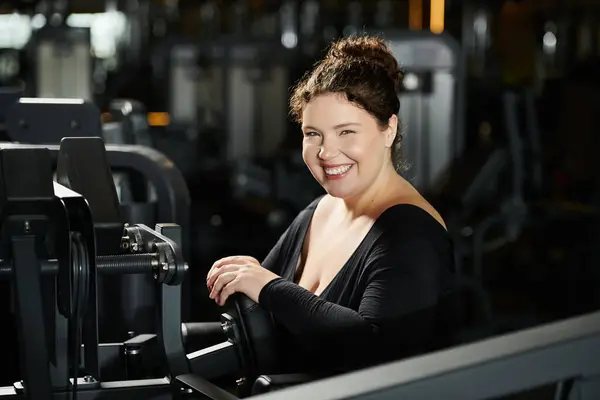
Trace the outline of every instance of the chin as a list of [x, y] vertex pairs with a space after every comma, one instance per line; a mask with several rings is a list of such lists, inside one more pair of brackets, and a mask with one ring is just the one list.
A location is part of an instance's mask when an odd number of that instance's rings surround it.
[[327, 183], [322, 185], [323, 187], [329, 195], [335, 198], [344, 199], [350, 198], [357, 195], [357, 190], [347, 187], [336, 187]]

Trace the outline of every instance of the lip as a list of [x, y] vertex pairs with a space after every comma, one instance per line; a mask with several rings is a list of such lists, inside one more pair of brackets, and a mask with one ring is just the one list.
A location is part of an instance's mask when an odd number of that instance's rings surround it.
[[[329, 175], [325, 174], [325, 176], [328, 181], [335, 180], [339, 180], [345, 178], [352, 169], [352, 168], [354, 164], [340, 164], [337, 166], [350, 166], [350, 168], [345, 172], [341, 174], [337, 175]], [[324, 169], [327, 168], [334, 168], [330, 166], [326, 166], [328, 167], [324, 167]]]
[[322, 168], [335, 168], [345, 166], [354, 165], [351, 163], [345, 163], [343, 164], [321, 164]]

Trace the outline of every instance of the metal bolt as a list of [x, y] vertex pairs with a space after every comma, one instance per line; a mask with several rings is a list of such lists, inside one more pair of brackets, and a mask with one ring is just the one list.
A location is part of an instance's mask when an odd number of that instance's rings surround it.
[[224, 333], [227, 334], [231, 331], [233, 327], [231, 322], [229, 321], [225, 321], [227, 322], [222, 323], [222, 328]]
[[162, 264], [162, 270], [164, 271], [168, 271], [168, 263], [164, 262]]
[[24, 232], [26, 233], [30, 232], [31, 228], [30, 226], [30, 222], [29, 221], [25, 221], [24, 224]]
[[94, 379], [91, 375], [88, 375], [84, 376], [84, 382], [89, 383], [93, 382], [94, 380]]

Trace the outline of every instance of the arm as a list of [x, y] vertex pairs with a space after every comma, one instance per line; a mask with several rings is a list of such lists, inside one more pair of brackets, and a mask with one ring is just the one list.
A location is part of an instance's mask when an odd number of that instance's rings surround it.
[[259, 296], [259, 303], [272, 312], [276, 320], [285, 327], [302, 347], [302, 352], [308, 355], [318, 353], [318, 360], [328, 360], [332, 363], [328, 367], [350, 367], [354, 364], [369, 364], [377, 361], [385, 354], [396, 358], [414, 351], [427, 334], [423, 329], [431, 329], [432, 311], [437, 302], [439, 291], [439, 272], [445, 267], [433, 245], [424, 237], [405, 238], [383, 240], [372, 254], [365, 269], [365, 288], [357, 311], [324, 300], [301, 287], [283, 279], [273, 280], [263, 288]]

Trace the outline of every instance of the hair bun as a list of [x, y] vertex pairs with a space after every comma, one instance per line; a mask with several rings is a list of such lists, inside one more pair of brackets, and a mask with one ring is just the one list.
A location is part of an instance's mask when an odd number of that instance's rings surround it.
[[377, 65], [385, 69], [394, 83], [394, 87], [398, 90], [400, 83], [403, 78], [403, 73], [396, 59], [384, 41], [380, 37], [365, 36], [361, 37], [348, 37], [340, 39], [332, 44], [325, 59], [332, 60], [348, 61], [355, 60], [359, 60]]

